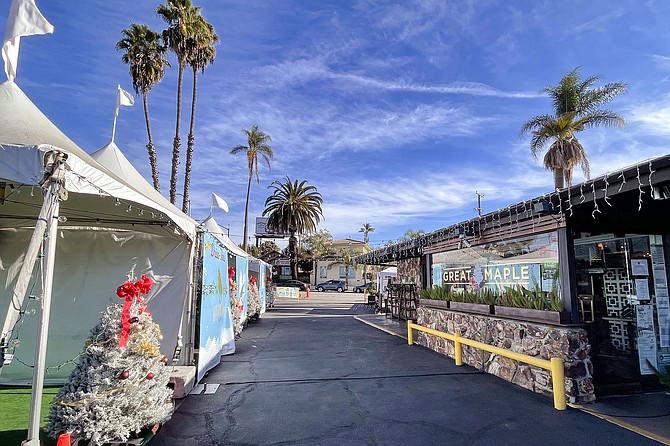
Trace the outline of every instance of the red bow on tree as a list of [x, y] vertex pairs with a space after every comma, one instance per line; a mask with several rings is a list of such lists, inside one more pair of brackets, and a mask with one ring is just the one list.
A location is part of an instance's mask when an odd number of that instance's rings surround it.
[[230, 266], [228, 269], [228, 274], [229, 278], [234, 278], [235, 276], [235, 271], [234, 267]]
[[151, 289], [154, 282], [143, 273], [142, 278], [134, 283], [127, 281], [118, 287], [116, 293], [118, 297], [125, 300], [122, 312], [122, 329], [119, 340], [119, 347], [126, 347], [130, 329], [130, 310], [134, 299], [138, 299], [140, 305], [139, 314], [146, 313], [150, 315], [146, 307], [146, 303], [139, 294], [147, 294]]

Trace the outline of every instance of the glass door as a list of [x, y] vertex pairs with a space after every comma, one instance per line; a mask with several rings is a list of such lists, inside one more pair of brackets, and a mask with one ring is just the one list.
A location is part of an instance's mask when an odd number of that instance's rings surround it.
[[626, 238], [603, 235], [586, 239], [575, 240], [576, 272], [578, 297], [580, 304], [580, 314], [582, 322], [586, 324], [592, 346], [591, 355], [594, 383], [597, 394], [616, 393], [639, 390], [640, 384], [640, 375], [636, 341], [636, 331], [633, 287], [629, 267], [629, 248]]

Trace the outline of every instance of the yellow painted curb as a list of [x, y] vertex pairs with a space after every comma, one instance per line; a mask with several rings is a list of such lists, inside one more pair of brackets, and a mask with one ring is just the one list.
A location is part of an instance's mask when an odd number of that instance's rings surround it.
[[586, 408], [580, 405], [568, 403], [568, 406], [582, 411], [591, 415], [619, 426], [643, 436], [659, 442], [665, 445], [670, 445], [670, 439], [664, 437], [653, 433], [612, 416], [600, 413]]
[[354, 320], [355, 319], [368, 325], [379, 330], [383, 331], [387, 333], [401, 338], [406, 340], [408, 338], [407, 337], [386, 329], [380, 326], [373, 323], [360, 318], [358, 316], [354, 316]]

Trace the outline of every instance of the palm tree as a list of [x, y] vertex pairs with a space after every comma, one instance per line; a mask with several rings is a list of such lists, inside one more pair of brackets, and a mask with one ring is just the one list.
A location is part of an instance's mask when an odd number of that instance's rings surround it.
[[230, 153], [235, 154], [242, 152], [246, 153], [247, 157], [248, 177], [248, 183], [246, 199], [244, 222], [244, 233], [243, 248], [246, 252], [248, 231], [248, 214], [250, 195], [250, 188], [254, 172], [258, 183], [259, 182], [258, 165], [258, 154], [260, 153], [267, 164], [269, 169], [271, 169], [270, 160], [273, 156], [273, 152], [268, 143], [272, 141], [270, 135], [258, 130], [258, 125], [253, 125], [251, 130], [243, 129], [242, 131], [247, 135], [247, 146], [241, 145], [234, 147]]
[[609, 110], [601, 110], [600, 107], [626, 91], [626, 85], [622, 83], [609, 83], [599, 87], [593, 87], [601, 79], [597, 76], [591, 76], [582, 81], [579, 76], [579, 68], [575, 68], [565, 75], [556, 86], [548, 86], [542, 90], [551, 97], [556, 115], [541, 115], [532, 118], [521, 127], [521, 134], [532, 132], [530, 147], [531, 152], [536, 159], [548, 141], [553, 140], [543, 160], [544, 166], [553, 172], [555, 188], [560, 189], [567, 183], [569, 188], [572, 184], [572, 170], [576, 165], [580, 165], [587, 179], [590, 178], [590, 168], [586, 152], [575, 134], [582, 131], [587, 127], [612, 126], [621, 127], [625, 126], [625, 120], [616, 112]]
[[162, 34], [164, 40], [177, 57], [178, 65], [177, 106], [175, 136], [173, 142], [172, 165], [169, 196], [170, 202], [174, 204], [176, 200], [176, 187], [179, 161], [180, 141], [181, 99], [182, 94], [183, 72], [189, 61], [188, 56], [192, 51], [196, 41], [192, 37], [195, 23], [200, 15], [200, 8], [192, 5], [191, 0], [167, 0], [166, 4], [160, 4], [155, 12], [167, 22], [168, 28]]
[[200, 15], [196, 21], [194, 36], [191, 37], [196, 41], [192, 47], [193, 51], [188, 54], [188, 62], [193, 71], [193, 81], [191, 111], [189, 132], [188, 137], [184, 179], [182, 211], [188, 213], [189, 194], [194, 144], [194, 126], [197, 84], [197, 75], [198, 71], [204, 72], [205, 68], [214, 61], [216, 54], [214, 46], [220, 40], [215, 32], [213, 26], [205, 21], [206, 20]]
[[153, 142], [149, 117], [147, 95], [152, 88], [163, 79], [165, 66], [169, 64], [166, 58], [166, 48], [162, 43], [160, 34], [149, 29], [148, 25], [131, 23], [130, 28], [122, 30], [123, 38], [115, 44], [115, 48], [119, 51], [126, 51], [122, 56], [122, 62], [129, 65], [129, 69], [135, 93], [142, 95], [145, 119], [148, 136], [147, 148], [152, 173], [153, 187], [160, 192], [158, 167], [156, 149]]
[[315, 186], [307, 185], [306, 179], [300, 182], [296, 180], [292, 182], [287, 175], [284, 182], [275, 181], [268, 187], [274, 191], [266, 200], [262, 216], [268, 216], [268, 225], [278, 232], [283, 233], [289, 232], [289, 251], [291, 266], [292, 278], [297, 280], [297, 245], [296, 234], [303, 234], [315, 232], [318, 223], [323, 216], [321, 206], [324, 201]]
[[364, 243], [368, 245], [369, 237], [368, 239], [368, 234], [375, 231], [375, 228], [369, 223], [365, 223], [361, 229], [357, 232], [362, 232], [364, 235]]
[[342, 262], [345, 267], [345, 282], [347, 289], [349, 284], [348, 285], [349, 268], [354, 265], [354, 261], [355, 255], [351, 248], [346, 248], [342, 250], [341, 256], [342, 258]]
[[421, 229], [417, 230], [413, 230], [409, 227], [404, 234], [398, 241], [408, 241], [423, 235], [425, 235], [425, 230]]

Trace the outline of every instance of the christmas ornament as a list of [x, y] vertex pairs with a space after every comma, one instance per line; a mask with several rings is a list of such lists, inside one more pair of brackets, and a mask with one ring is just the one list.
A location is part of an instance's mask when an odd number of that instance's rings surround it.
[[169, 360], [166, 356], [163, 356], [162, 360], [161, 358], [161, 362], [162, 362], [166, 364], [167, 364]]
[[137, 317], [133, 317], [130, 319], [130, 323], [137, 323], [139, 320], [139, 318]]
[[146, 379], [150, 380], [154, 378], [154, 373], [150, 372], [146, 375]]
[[139, 294], [147, 294], [153, 286], [152, 280], [143, 274], [140, 280], [134, 283], [127, 281], [117, 288], [116, 294], [120, 298], [125, 300], [123, 306], [121, 323], [122, 329], [119, 339], [118, 347], [126, 347], [130, 330], [131, 317], [130, 316], [130, 309], [136, 298], [140, 305], [139, 314], [146, 313], [150, 315], [146, 309], [146, 303]]
[[129, 371], [125, 370], [123, 371], [122, 371], [118, 377], [119, 379], [124, 380], [128, 378], [129, 376]]

